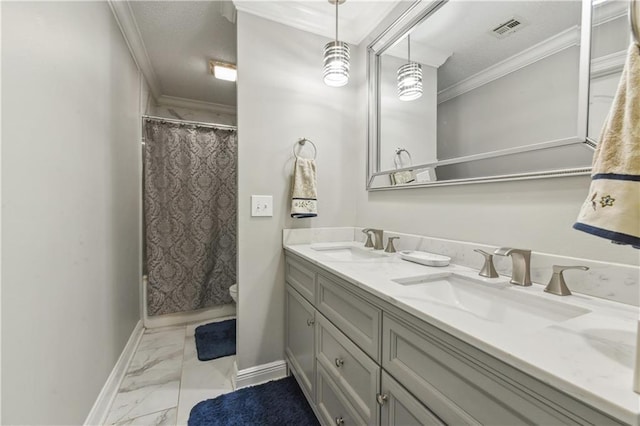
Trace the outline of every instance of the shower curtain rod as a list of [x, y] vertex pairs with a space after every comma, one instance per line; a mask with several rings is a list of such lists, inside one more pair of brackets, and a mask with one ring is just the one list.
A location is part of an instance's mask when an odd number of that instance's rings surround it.
[[152, 116], [146, 115], [142, 115], [143, 119], [162, 121], [179, 124], [188, 124], [202, 127], [206, 127], [219, 129], [224, 130], [237, 130], [237, 126], [226, 125], [213, 123], [200, 122], [194, 121], [173, 119], [162, 117]]

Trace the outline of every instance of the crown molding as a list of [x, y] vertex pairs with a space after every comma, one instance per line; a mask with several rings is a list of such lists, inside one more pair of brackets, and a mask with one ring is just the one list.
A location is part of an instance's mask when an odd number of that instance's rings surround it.
[[117, 0], [107, 0], [110, 7], [132, 56], [139, 70], [144, 76], [152, 94], [157, 99], [161, 95], [159, 79], [155, 73], [152, 66], [138, 26], [130, 6], [129, 1]]
[[237, 115], [237, 107], [228, 105], [214, 103], [171, 96], [162, 95], [157, 98], [157, 104], [161, 106], [168, 106], [200, 110], [204, 110], [220, 114], [224, 114]]
[[599, 3], [594, 6], [593, 19], [593, 25], [598, 26], [619, 18], [627, 15], [628, 11], [628, 2], [625, 1], [610, 0]]
[[438, 104], [454, 98], [516, 71], [570, 47], [578, 45], [580, 38], [580, 30], [578, 26], [574, 26], [562, 32], [496, 64], [449, 87], [438, 92]]
[[592, 79], [602, 77], [613, 73], [620, 72], [624, 66], [627, 54], [626, 50], [623, 50], [596, 58], [591, 61], [591, 72], [590, 76]]

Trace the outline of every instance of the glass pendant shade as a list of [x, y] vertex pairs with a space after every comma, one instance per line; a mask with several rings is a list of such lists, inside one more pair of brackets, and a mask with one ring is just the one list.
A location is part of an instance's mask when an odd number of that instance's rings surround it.
[[410, 35], [407, 35], [407, 46], [408, 50], [407, 59], [408, 57], [407, 63], [403, 65], [399, 68], [397, 73], [398, 89], [398, 95], [400, 100], [405, 101], [409, 101], [417, 99], [421, 97], [423, 92], [422, 81], [422, 69], [419, 63], [411, 61], [410, 56], [411, 52]]
[[324, 81], [326, 85], [336, 87], [344, 86], [348, 81], [349, 77], [350, 59], [350, 50], [348, 44], [340, 41], [333, 41], [326, 44], [324, 48], [324, 72], [323, 70]]
[[400, 100], [407, 101], [414, 100], [420, 98], [423, 92], [422, 75], [422, 69], [420, 64], [415, 62], [410, 62], [399, 67], [397, 74], [398, 86], [398, 95]]

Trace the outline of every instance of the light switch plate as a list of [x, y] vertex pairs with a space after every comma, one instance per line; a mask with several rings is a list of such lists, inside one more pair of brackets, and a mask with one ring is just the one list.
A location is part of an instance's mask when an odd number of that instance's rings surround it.
[[273, 216], [273, 197], [270, 195], [251, 195], [251, 216]]

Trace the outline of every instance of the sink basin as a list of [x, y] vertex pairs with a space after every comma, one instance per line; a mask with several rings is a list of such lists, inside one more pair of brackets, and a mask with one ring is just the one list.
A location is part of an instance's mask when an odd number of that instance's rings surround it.
[[349, 261], [359, 261], [373, 259], [385, 258], [389, 256], [383, 253], [362, 248], [348, 244], [339, 245], [333, 244], [329, 245], [317, 244], [310, 247], [314, 250], [322, 252], [326, 256], [334, 260]]
[[411, 287], [410, 295], [426, 299], [443, 306], [466, 312], [477, 318], [491, 322], [507, 324], [517, 327], [528, 323], [543, 327], [589, 313], [588, 309], [536, 296], [522, 288], [516, 288], [507, 283], [488, 283], [482, 280], [452, 273], [442, 273], [433, 275], [394, 279], [396, 283]]

